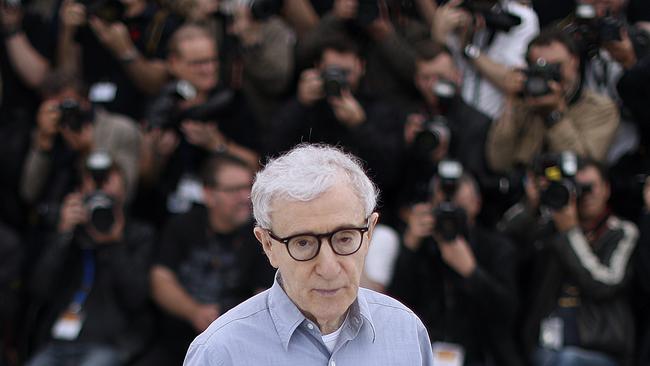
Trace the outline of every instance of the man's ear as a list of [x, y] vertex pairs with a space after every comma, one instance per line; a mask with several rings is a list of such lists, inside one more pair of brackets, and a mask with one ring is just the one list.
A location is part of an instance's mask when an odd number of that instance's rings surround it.
[[370, 216], [369, 223], [368, 238], [370, 243], [375, 228], [378, 222], [379, 218], [379, 213], [377, 212], [373, 212]]
[[271, 265], [272, 266], [277, 269], [278, 267], [277, 260], [273, 251], [272, 242], [271, 244], [271, 239], [265, 229], [256, 226], [253, 231], [256, 238], [260, 243]]

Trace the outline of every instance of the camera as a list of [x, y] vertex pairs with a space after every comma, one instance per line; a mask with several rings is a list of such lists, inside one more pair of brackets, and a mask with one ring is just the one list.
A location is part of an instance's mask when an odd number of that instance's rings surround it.
[[212, 92], [205, 103], [185, 109], [181, 109], [179, 105], [182, 100], [190, 100], [196, 97], [197, 93], [196, 89], [188, 81], [180, 80], [171, 83], [165, 86], [161, 94], [149, 107], [146, 113], [147, 127], [150, 129], [160, 128], [161, 129], [174, 129], [178, 130], [181, 122], [188, 119], [192, 120], [205, 122], [217, 119], [225, 113], [226, 113], [234, 100], [235, 96], [234, 91], [223, 88], [217, 89]]
[[465, 0], [458, 6], [472, 13], [481, 15], [485, 20], [487, 27], [495, 31], [499, 31], [508, 32], [513, 27], [521, 24], [521, 18], [505, 10], [498, 1], [488, 0]]
[[110, 24], [121, 20], [124, 16], [125, 11], [125, 7], [120, 0], [91, 0], [83, 2], [86, 7], [89, 16], [94, 16]]
[[104, 234], [109, 233], [115, 223], [114, 208], [114, 200], [108, 195], [100, 190], [98, 190], [91, 193], [84, 198], [85, 207], [88, 211], [90, 216], [89, 225], [99, 232]]
[[323, 84], [323, 91], [326, 97], [341, 97], [341, 90], [342, 90], [348, 87], [347, 75], [348, 73], [347, 71], [337, 66], [328, 66], [321, 72], [321, 76]]
[[62, 127], [66, 127], [73, 131], [77, 132], [81, 130], [82, 126], [87, 122], [78, 102], [73, 99], [65, 99], [59, 104], [58, 108], [60, 112], [60, 116], [58, 124]]
[[86, 168], [95, 183], [96, 189], [95, 191], [87, 195], [84, 199], [85, 206], [89, 213], [90, 219], [88, 224], [101, 233], [109, 233], [115, 222], [114, 209], [115, 203], [112, 197], [101, 190], [108, 177], [110, 171], [113, 166], [113, 161], [108, 153], [101, 151], [97, 151], [90, 154], [86, 160]]
[[590, 4], [578, 4], [575, 10], [575, 20], [564, 29], [577, 43], [583, 53], [590, 57], [595, 55], [604, 42], [617, 41], [621, 40], [620, 32], [624, 25], [622, 21], [615, 17], [608, 15], [604, 17], [597, 17], [596, 10], [594, 6]]
[[424, 122], [423, 130], [417, 133], [413, 141], [412, 148], [416, 155], [423, 158], [429, 158], [431, 153], [440, 145], [441, 141], [449, 139], [451, 134], [448, 125], [448, 121], [444, 116], [438, 115]]
[[562, 79], [561, 68], [561, 64], [549, 63], [543, 59], [537, 59], [534, 64], [529, 66], [527, 70], [525, 70], [526, 79], [523, 86], [522, 96], [538, 97], [551, 93], [549, 82], [552, 81], [560, 82]]
[[433, 93], [437, 97], [439, 110], [444, 113], [436, 116], [424, 122], [424, 129], [415, 136], [412, 147], [416, 155], [425, 158], [429, 158], [430, 154], [439, 146], [442, 140], [449, 140], [451, 137], [451, 132], [449, 128], [449, 123], [447, 119], [444, 115], [448, 110], [451, 103], [456, 94], [456, 85], [451, 81], [440, 79], [434, 85], [432, 89]]
[[458, 235], [462, 235], [466, 230], [467, 220], [465, 210], [452, 202], [454, 196], [458, 188], [459, 181], [463, 173], [463, 168], [459, 161], [452, 160], [441, 160], [438, 165], [438, 171], [439, 187], [444, 196], [443, 201], [434, 208], [433, 213], [435, 220], [434, 230], [444, 241], [453, 241]]
[[570, 201], [572, 195], [579, 199], [581, 195], [590, 192], [592, 189], [591, 185], [586, 185], [578, 184], [575, 179], [578, 169], [578, 158], [576, 154], [570, 151], [567, 151], [557, 154], [552, 153], [540, 155], [534, 163], [534, 171], [536, 176], [545, 178], [548, 183], [540, 192], [540, 204], [552, 210], [558, 210], [566, 206]]

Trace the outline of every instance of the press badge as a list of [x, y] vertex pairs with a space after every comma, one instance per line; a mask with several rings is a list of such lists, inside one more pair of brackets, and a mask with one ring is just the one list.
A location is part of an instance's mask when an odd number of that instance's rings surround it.
[[68, 341], [77, 339], [78, 336], [83, 326], [84, 316], [82, 312], [74, 312], [67, 309], [59, 318], [54, 325], [52, 329], [52, 338], [60, 340], [68, 340]]
[[540, 345], [544, 348], [558, 350], [563, 346], [564, 338], [564, 324], [562, 319], [558, 317], [548, 317], [550, 318], [543, 319], [540, 325]]
[[433, 356], [433, 366], [462, 366], [464, 363], [464, 358], [465, 356], [463, 347], [457, 344], [441, 342], [435, 342], [432, 344]]
[[117, 86], [113, 83], [109, 82], [99, 82], [94, 84], [90, 87], [89, 94], [89, 98], [91, 102], [98, 103], [107, 103], [112, 102], [115, 98], [117, 90]]

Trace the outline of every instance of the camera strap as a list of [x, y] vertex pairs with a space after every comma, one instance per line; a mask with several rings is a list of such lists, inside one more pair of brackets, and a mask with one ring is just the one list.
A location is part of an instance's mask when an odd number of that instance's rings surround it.
[[83, 249], [82, 255], [83, 263], [83, 274], [81, 287], [74, 295], [73, 301], [52, 326], [51, 335], [54, 339], [70, 341], [75, 340], [79, 337], [81, 331], [85, 320], [85, 313], [81, 310], [85, 302], [92, 287], [95, 275], [95, 259], [93, 249]]
[[83, 264], [83, 273], [81, 287], [74, 295], [72, 304], [70, 306], [70, 310], [74, 312], [76, 311], [80, 311], [84, 304], [92, 288], [95, 276], [95, 263], [94, 250], [87, 248], [83, 250], [82, 256]]

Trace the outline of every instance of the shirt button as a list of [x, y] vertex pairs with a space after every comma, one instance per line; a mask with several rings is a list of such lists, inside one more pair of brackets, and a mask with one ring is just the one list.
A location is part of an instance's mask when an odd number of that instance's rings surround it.
[[310, 330], [313, 330], [314, 328], [314, 326], [310, 323], [308, 323], [307, 326]]

